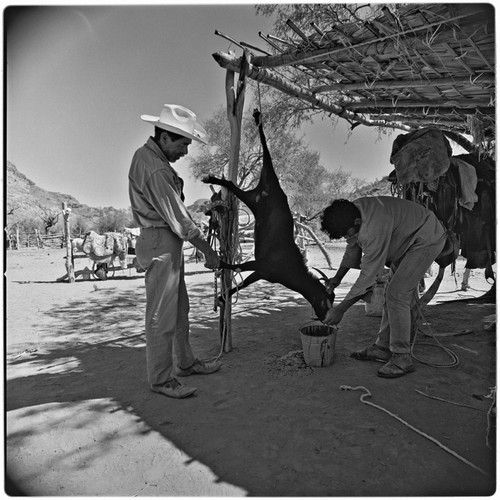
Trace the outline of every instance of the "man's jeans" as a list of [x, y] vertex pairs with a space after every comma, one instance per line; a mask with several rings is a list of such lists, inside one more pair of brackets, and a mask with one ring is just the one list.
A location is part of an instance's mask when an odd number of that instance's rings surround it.
[[422, 239], [417, 239], [407, 252], [397, 267], [393, 269], [394, 273], [386, 288], [384, 308], [376, 345], [390, 349], [392, 353], [410, 353], [411, 321], [411, 308], [416, 302], [418, 295], [418, 284], [425, 273], [442, 250], [446, 240], [446, 235], [436, 243], [430, 244]]
[[161, 386], [173, 378], [173, 348], [175, 348], [178, 364], [183, 367], [191, 366], [195, 359], [189, 343], [189, 301], [184, 278], [184, 263], [182, 249], [183, 241], [167, 228], [148, 228], [142, 229], [136, 245], [136, 254], [138, 262], [142, 267], [147, 269], [145, 274], [146, 296], [146, 350], [148, 381], [151, 387], [156, 386]]

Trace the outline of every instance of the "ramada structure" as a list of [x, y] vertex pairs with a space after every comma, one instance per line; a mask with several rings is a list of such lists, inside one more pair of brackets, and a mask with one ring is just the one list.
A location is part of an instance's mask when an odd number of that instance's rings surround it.
[[[325, 29], [311, 22], [307, 33], [289, 20], [290, 37], [283, 39], [270, 35], [259, 34], [269, 47], [270, 52], [230, 39], [248, 52], [250, 65], [246, 76], [308, 103], [311, 107], [343, 118], [354, 126], [359, 125], [387, 127], [409, 131], [432, 124], [447, 132], [459, 143], [471, 148], [460, 134], [491, 137], [495, 129], [495, 16], [492, 4], [466, 3], [462, 4], [436, 3], [432, 4], [398, 4], [397, 9], [381, 8], [382, 15], [372, 20], [347, 23]], [[241, 58], [229, 53], [220, 52], [212, 55], [221, 67], [239, 72]]]
[[[483, 238], [487, 243], [481, 254], [487, 270], [494, 258], [495, 222], [494, 202], [495, 92], [495, 12], [492, 4], [470, 3], [379, 4], [375, 16], [354, 16], [350, 21], [332, 24], [330, 19], [305, 19], [299, 24], [288, 18], [282, 37], [260, 33], [264, 48], [254, 46], [217, 31], [216, 35], [224, 37], [244, 51], [239, 57], [234, 52], [220, 52], [213, 54], [215, 61], [226, 70], [226, 92], [231, 134], [231, 152], [227, 177], [235, 183], [237, 178], [241, 118], [247, 78], [271, 87], [302, 102], [305, 108], [344, 119], [353, 127], [364, 126], [398, 129], [403, 133], [415, 132], [430, 127], [435, 128], [476, 157], [479, 163], [475, 166], [483, 191], [474, 213], [483, 233], [468, 236], [472, 241]], [[223, 193], [229, 209], [221, 244], [224, 260], [231, 262], [237, 230], [234, 205], [235, 201], [228, 193]], [[221, 334], [225, 350], [231, 350], [230, 314], [231, 304], [226, 304], [221, 311]], [[457, 230], [457, 197], [454, 193], [449, 208], [453, 216], [447, 223], [450, 229]], [[455, 184], [450, 167], [448, 177], [443, 177], [443, 190]], [[222, 288], [231, 286], [231, 275], [222, 277]], [[234, 84], [234, 73], [239, 73], [238, 84]], [[369, 5], [359, 5], [359, 10], [370, 9]]]

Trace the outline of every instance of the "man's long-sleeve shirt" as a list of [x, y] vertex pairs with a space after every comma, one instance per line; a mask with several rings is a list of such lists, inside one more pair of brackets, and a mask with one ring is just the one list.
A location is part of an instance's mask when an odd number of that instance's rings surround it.
[[385, 265], [399, 262], [417, 239], [425, 241], [431, 245], [437, 243], [445, 234], [445, 230], [442, 224], [432, 212], [413, 202], [388, 196], [358, 198], [353, 202], [361, 213], [361, 225], [358, 233], [348, 240], [347, 247], [341, 262], [341, 266], [361, 269], [359, 276], [344, 299], [348, 300], [363, 295], [376, 281], [377, 276], [381, 273]]
[[192, 219], [184, 204], [182, 191], [183, 182], [151, 136], [145, 145], [138, 149], [134, 155], [129, 172], [129, 194], [133, 217], [136, 224], [142, 228], [153, 227], [167, 227], [185, 241], [201, 235], [201, 232]]

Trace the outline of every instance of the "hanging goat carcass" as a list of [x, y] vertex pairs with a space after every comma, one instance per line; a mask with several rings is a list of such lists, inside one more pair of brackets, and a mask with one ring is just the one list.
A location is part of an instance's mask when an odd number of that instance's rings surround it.
[[239, 286], [230, 290], [229, 295], [259, 280], [264, 280], [282, 285], [301, 294], [312, 306], [318, 318], [323, 320], [335, 297], [333, 293], [328, 293], [319, 279], [311, 274], [305, 264], [304, 259], [294, 240], [294, 223], [286, 195], [281, 187], [273, 166], [263, 130], [260, 111], [256, 110], [252, 113], [258, 128], [263, 150], [263, 165], [259, 182], [255, 188], [245, 191], [239, 188], [231, 181], [210, 176], [204, 177], [203, 182], [222, 186], [234, 193], [236, 197], [246, 204], [255, 216], [254, 243], [255, 260], [237, 264], [221, 263], [222, 267], [240, 272], [253, 271]]

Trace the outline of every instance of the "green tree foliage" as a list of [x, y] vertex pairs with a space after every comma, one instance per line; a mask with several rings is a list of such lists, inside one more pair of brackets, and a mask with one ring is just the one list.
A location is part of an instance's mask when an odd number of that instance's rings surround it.
[[100, 234], [107, 232], [119, 232], [123, 231], [125, 227], [131, 227], [130, 213], [126, 210], [122, 210], [111, 207], [106, 207], [104, 208], [97, 209], [97, 216], [94, 217], [93, 226], [89, 230], [91, 229]]
[[[275, 42], [285, 50], [290, 47], [285, 42], [303, 42], [297, 33], [291, 29], [287, 23], [288, 19], [306, 35], [313, 33], [316, 34], [316, 30], [326, 33], [346, 22], [357, 22], [361, 24], [370, 19], [379, 15], [384, 4], [369, 4], [305, 3], [298, 4], [259, 4], [255, 7], [257, 13], [274, 19], [272, 34], [284, 42]], [[324, 117], [324, 111], [316, 110], [313, 105], [262, 85], [261, 92], [270, 100], [271, 108], [267, 108], [284, 123], [294, 128], [299, 126], [301, 122], [310, 120], [316, 115]], [[310, 74], [299, 67], [279, 67], [279, 74], [289, 82], [307, 88], [311, 85]], [[343, 98], [343, 93], [330, 93], [330, 97], [336, 100]], [[328, 118], [334, 124], [338, 121], [339, 117], [335, 115]], [[389, 4], [385, 5], [392, 11], [398, 8], [394, 5]], [[278, 53], [275, 49], [268, 47], [271, 52]]]
[[362, 22], [377, 16], [385, 4], [334, 3], [317, 3], [269, 4], [259, 4], [255, 7], [257, 13], [265, 16], [274, 18], [273, 34], [286, 40], [292, 32], [286, 23], [289, 19], [305, 33], [311, 32], [311, 22], [322, 31], [330, 31], [332, 27], [340, 25], [344, 23], [357, 21]]
[[[297, 212], [308, 217], [316, 213], [327, 205], [332, 199], [341, 195], [346, 198], [362, 182], [340, 168], [330, 173], [320, 162], [319, 153], [310, 150], [304, 139], [293, 132], [293, 127], [289, 117], [280, 112], [287, 104], [271, 94], [266, 94], [265, 100], [261, 99], [250, 99], [251, 102], [266, 102], [262, 107], [262, 118], [266, 137], [273, 161], [274, 168], [287, 195], [292, 212]], [[223, 176], [227, 171], [229, 156], [230, 129], [225, 110], [222, 106], [204, 124], [209, 136], [210, 146], [203, 148], [201, 154], [191, 159], [190, 167], [193, 177], [200, 179], [208, 175]], [[247, 110], [243, 117], [237, 185], [243, 189], [251, 188], [258, 182], [262, 166], [262, 154], [260, 141], [251, 110]], [[297, 126], [297, 120], [293, 125]]]
[[83, 235], [87, 232], [91, 230], [91, 221], [81, 215], [76, 214], [75, 216], [71, 217], [71, 221], [70, 228], [72, 235], [75, 236]]
[[[288, 95], [268, 86], [257, 84], [252, 81], [252, 86], [255, 90], [256, 96], [254, 100], [262, 110], [264, 110], [267, 116], [268, 126], [274, 129], [285, 128], [298, 129], [303, 123], [311, 123], [314, 116], [324, 116], [324, 112], [320, 110], [312, 108], [310, 104], [294, 97]], [[333, 123], [337, 120], [336, 115], [333, 119]]]
[[[283, 179], [291, 169], [295, 171], [306, 170], [305, 176], [308, 168], [314, 168], [322, 171], [324, 167], [319, 167], [319, 154], [309, 150], [302, 139], [298, 137], [287, 128], [280, 125], [274, 113], [263, 111], [262, 116], [266, 137], [271, 153], [275, 170], [279, 177]], [[210, 138], [210, 146], [203, 149], [200, 155], [191, 159], [190, 169], [194, 177], [200, 179], [209, 174], [221, 176], [227, 172], [229, 157], [230, 130], [224, 107], [220, 107], [216, 112], [213, 117], [204, 123]], [[240, 147], [240, 156], [237, 183], [242, 189], [246, 189], [256, 184], [260, 176], [262, 165], [262, 157], [261, 144], [252, 114], [250, 110], [244, 113]], [[296, 185], [291, 175], [290, 180], [290, 188]]]
[[34, 233], [35, 230], [42, 231], [44, 226], [38, 217], [26, 216], [7, 226], [8, 232], [15, 232], [16, 228], [21, 232], [30, 233]]
[[[191, 158], [190, 169], [192, 174], [195, 178], [200, 179], [210, 174], [220, 177], [226, 174], [229, 162], [230, 140], [230, 128], [225, 109], [220, 106], [213, 116], [204, 123], [209, 136], [210, 145], [203, 148], [199, 156]], [[238, 185], [244, 189], [251, 185], [260, 173], [259, 154], [257, 131], [250, 113], [245, 113], [243, 118], [240, 151]]]

